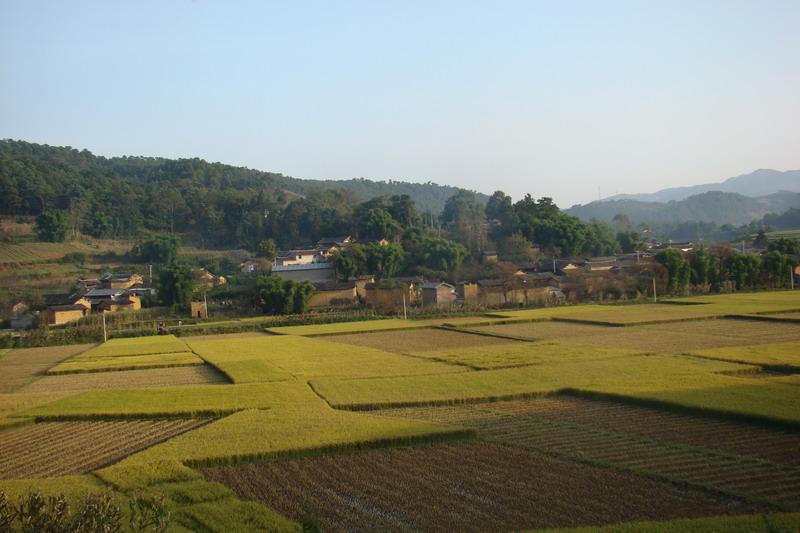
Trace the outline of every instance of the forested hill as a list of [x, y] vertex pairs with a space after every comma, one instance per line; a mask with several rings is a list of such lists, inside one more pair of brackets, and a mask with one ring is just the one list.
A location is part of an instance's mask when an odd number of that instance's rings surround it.
[[[22, 141], [0, 140], [0, 214], [38, 214], [45, 207], [66, 207], [65, 200], [79, 191], [90, 192], [93, 199], [112, 200], [122, 210], [133, 200], [146, 202], [158, 199], [142, 197], [146, 192], [142, 187], [148, 188], [154, 184], [165, 187], [168, 195], [173, 190], [181, 194], [217, 193], [230, 190], [264, 194], [280, 200], [293, 195], [307, 195], [316, 190], [344, 190], [352, 193], [354, 200], [365, 200], [381, 196], [407, 194], [421, 212], [440, 213], [447, 199], [458, 192], [460, 188], [429, 183], [414, 183], [398, 181], [375, 181], [361, 178], [345, 180], [309, 180], [218, 163], [210, 163], [200, 159], [173, 159], [146, 157], [102, 157], [85, 150], [36, 144]], [[489, 198], [479, 193], [478, 198], [484, 202]]]
[[770, 213], [781, 214], [792, 208], [800, 208], [800, 194], [786, 191], [755, 198], [734, 193], [712, 191], [695, 195], [679, 201], [659, 202], [648, 202], [629, 199], [607, 200], [571, 207], [565, 212], [584, 220], [597, 220], [609, 222], [618, 214], [626, 215], [632, 223], [660, 224], [694, 221], [722, 224], [743, 225]]

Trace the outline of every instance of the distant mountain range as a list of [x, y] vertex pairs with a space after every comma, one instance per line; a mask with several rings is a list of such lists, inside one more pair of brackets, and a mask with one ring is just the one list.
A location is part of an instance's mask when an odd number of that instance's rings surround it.
[[711, 222], [722, 225], [727, 224], [739, 225], [748, 223], [769, 213], [780, 214], [792, 208], [800, 208], [800, 170], [782, 171], [763, 169], [751, 173], [734, 177], [719, 183], [665, 189], [654, 193], [621, 195], [569, 208], [565, 211], [584, 220], [594, 219], [609, 222], [618, 214], [625, 214], [632, 223], [662, 224], [689, 221]]
[[648, 202], [660, 202], [679, 201], [692, 196], [712, 191], [717, 191], [740, 194], [745, 196], [756, 197], [765, 196], [782, 191], [800, 192], [800, 170], [779, 171], [770, 169], [760, 169], [748, 174], [732, 177], [722, 182], [664, 189], [653, 193], [631, 194], [619, 194], [600, 201], [627, 200], [638, 200]]

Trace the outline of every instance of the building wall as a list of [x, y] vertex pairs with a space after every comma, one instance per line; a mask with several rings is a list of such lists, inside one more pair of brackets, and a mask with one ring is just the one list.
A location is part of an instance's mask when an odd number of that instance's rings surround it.
[[370, 287], [366, 289], [366, 301], [367, 305], [380, 310], [392, 310], [401, 309], [403, 305], [403, 296], [405, 293], [406, 299], [406, 305], [410, 303], [409, 298], [408, 289], [403, 287], [393, 288], [380, 288]]
[[357, 295], [355, 286], [350, 288], [346, 288], [334, 290], [317, 291], [312, 296], [309, 302], [309, 307], [329, 307], [333, 305], [341, 305], [347, 302], [354, 304], [357, 300]]
[[429, 306], [433, 305], [440, 306], [448, 306], [455, 302], [457, 296], [454, 291], [447, 287], [439, 287], [435, 289], [432, 288], [428, 289], [424, 288], [422, 292], [422, 302], [424, 306]]
[[196, 318], [208, 318], [207, 308], [205, 302], [192, 301], [190, 304], [190, 313], [191, 317]]
[[331, 268], [323, 268], [321, 269], [289, 270], [286, 271], [274, 272], [273, 273], [285, 279], [289, 279], [297, 281], [324, 282], [331, 282], [335, 281], [335, 269]]
[[58, 325], [68, 323], [79, 319], [84, 316], [84, 311], [80, 310], [56, 311], [50, 310], [47, 312], [48, 316], [48, 323], [51, 325]]

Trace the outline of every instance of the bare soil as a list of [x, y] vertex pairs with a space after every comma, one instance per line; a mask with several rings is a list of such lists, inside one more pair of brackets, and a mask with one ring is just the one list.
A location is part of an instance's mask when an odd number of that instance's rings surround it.
[[48, 369], [73, 356], [85, 351], [94, 346], [93, 344], [85, 344], [81, 345], [72, 345], [19, 349], [14, 349], [0, 358], [0, 393], [11, 392], [24, 386], [32, 381], [38, 376], [44, 375]]

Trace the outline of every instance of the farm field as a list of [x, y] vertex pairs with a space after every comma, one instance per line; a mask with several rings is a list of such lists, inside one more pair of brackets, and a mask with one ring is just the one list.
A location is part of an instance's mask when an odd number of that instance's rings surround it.
[[430, 407], [395, 411], [395, 415], [427, 420], [457, 420], [463, 425], [474, 428], [486, 439], [531, 449], [558, 456], [645, 474], [666, 480], [678, 481], [696, 487], [711, 487], [742, 500], [785, 509], [797, 509], [800, 505], [800, 467], [796, 452], [800, 443], [800, 435], [755, 426], [720, 422], [687, 415], [665, 414], [656, 410], [566, 397], [504, 402], [447, 408]]
[[48, 477], [85, 473], [113, 462], [141, 449], [204, 424], [205, 420], [188, 419], [182, 420], [126, 421], [68, 422], [42, 423], [0, 432], [0, 446], [4, 452], [0, 459], [0, 479], [10, 479]]
[[[318, 518], [323, 531], [363, 531], [367, 530], [406, 531], [507, 531], [547, 527], [563, 527], [641, 519], [665, 519], [680, 516], [755, 512], [758, 506], [716, 496], [696, 490], [682, 490], [672, 485], [599, 467], [581, 465], [533, 451], [491, 443], [477, 443], [436, 445], [296, 460], [204, 469], [207, 479], [229, 485], [241, 498], [258, 500], [298, 521], [307, 508]], [[625, 506], [614, 505], [624, 500]]]
[[[768, 314], [789, 315], [800, 307], [799, 293], [781, 291], [684, 299], [691, 304], [593, 305], [501, 312], [505, 315], [406, 321], [395, 319], [281, 328], [271, 333], [182, 337], [163, 336], [113, 340], [103, 345], [15, 350], [0, 355], [0, 488], [15, 496], [38, 486], [44, 491], [112, 490], [122, 501], [137, 493], [165, 494], [176, 531], [297, 530], [309, 517], [328, 530], [522, 530], [544, 528], [610, 527], [620, 531], [649, 530], [798, 530], [800, 523], [800, 375], [797, 353], [800, 331], [795, 323], [763, 320]], [[131, 360], [159, 367], [130, 369]]]

